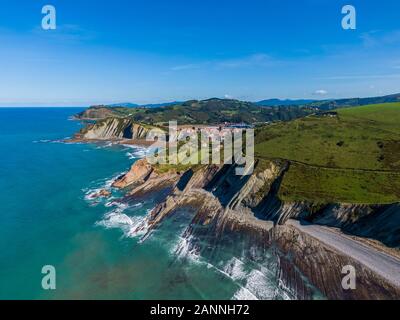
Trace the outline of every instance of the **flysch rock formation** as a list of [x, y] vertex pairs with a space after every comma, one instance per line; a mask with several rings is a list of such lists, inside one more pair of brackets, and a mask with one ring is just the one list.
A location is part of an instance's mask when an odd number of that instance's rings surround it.
[[158, 128], [139, 124], [134, 122], [128, 118], [123, 118], [111, 117], [96, 121], [95, 123], [90, 123], [81, 129], [79, 133], [76, 134], [73, 140], [76, 141], [87, 141], [94, 140], [103, 141], [109, 141], [125, 139], [132, 140], [141, 140], [145, 141], [148, 134], [150, 130], [154, 129], [161, 130]]
[[[128, 173], [118, 178], [114, 183], [115, 187], [128, 189], [126, 200], [149, 196], [151, 194], [164, 194], [158, 200], [158, 204], [150, 213], [145, 238], [166, 219], [183, 210], [190, 214], [191, 221], [183, 235], [190, 240], [193, 249], [205, 255], [208, 249], [217, 250], [223, 239], [237, 239], [238, 243], [247, 243], [246, 249], [249, 253], [256, 248], [258, 252], [271, 254], [271, 250], [278, 261], [276, 268], [277, 277], [292, 293], [294, 297], [301, 299], [311, 299], [317, 290], [328, 299], [400, 299], [400, 287], [373, 271], [350, 255], [340, 251], [287, 222], [293, 219], [313, 224], [334, 227], [349, 235], [368, 238], [392, 248], [400, 248], [400, 238], [399, 225], [400, 209], [399, 204], [370, 206], [345, 204], [331, 204], [323, 205], [303, 202], [283, 203], [277, 195], [282, 178], [290, 164], [285, 161], [267, 161], [257, 162], [253, 174], [246, 176], [235, 176], [235, 165], [209, 165], [196, 167], [185, 172], [176, 172], [172, 170], [160, 173], [143, 159], [136, 162]], [[353, 265], [357, 271], [357, 290], [345, 290], [342, 286], [342, 268], [347, 265]]]

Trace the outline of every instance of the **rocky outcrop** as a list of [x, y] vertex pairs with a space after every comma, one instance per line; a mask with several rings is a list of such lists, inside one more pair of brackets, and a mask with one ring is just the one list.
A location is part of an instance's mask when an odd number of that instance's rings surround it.
[[139, 124], [135, 123], [129, 118], [120, 118], [114, 117], [101, 120], [93, 124], [89, 124], [85, 127], [77, 134], [75, 138], [79, 140], [109, 140], [122, 139], [141, 140], [145, 140], [147, 135], [149, 131], [157, 127], [146, 126]]
[[156, 175], [155, 173], [153, 174], [154, 170], [152, 166], [144, 158], [135, 162], [127, 173], [121, 176], [113, 182], [112, 186], [116, 188], [125, 188], [134, 184], [141, 184], [145, 182], [145, 181], [149, 179], [151, 174]]
[[276, 196], [279, 181], [287, 169], [288, 163], [280, 161], [265, 161], [257, 163], [253, 174], [249, 176], [236, 176], [235, 171], [235, 165], [217, 165], [203, 166], [195, 170], [191, 169], [180, 176], [174, 188], [165, 201], [157, 205], [151, 214], [149, 231], [155, 228], [166, 218], [182, 207], [189, 208], [194, 214], [194, 223], [200, 225], [213, 224], [214, 233], [219, 233], [230, 220], [240, 225], [255, 228], [261, 227], [269, 230], [278, 222], [284, 223], [289, 217], [297, 216], [302, 212], [303, 206], [282, 203]]
[[150, 222], [150, 230], [156, 228], [158, 224], [162, 221], [177, 209], [181, 207], [191, 207], [195, 211], [205, 211], [209, 214], [207, 218], [211, 219], [223, 209], [223, 207], [218, 199], [204, 189], [211, 181], [220, 168], [220, 166], [212, 165], [210, 166], [203, 167], [195, 171], [191, 169], [179, 177], [175, 187], [165, 201], [156, 206], [151, 213]]
[[95, 193], [90, 195], [89, 198], [92, 199], [105, 198], [110, 196], [111, 194], [111, 192], [105, 189], [103, 189]]

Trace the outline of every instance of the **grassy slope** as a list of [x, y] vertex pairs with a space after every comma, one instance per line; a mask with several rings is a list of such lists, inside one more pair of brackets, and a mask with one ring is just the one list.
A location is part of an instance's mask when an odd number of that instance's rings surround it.
[[282, 183], [280, 195], [283, 200], [307, 200], [317, 202], [381, 203], [395, 202], [400, 200], [400, 103], [389, 103], [391, 104], [374, 105], [338, 110], [338, 117], [324, 117], [312, 116], [286, 123], [274, 124], [262, 129], [257, 133], [255, 153], [257, 157], [270, 159], [277, 158], [292, 160], [293, 162]]

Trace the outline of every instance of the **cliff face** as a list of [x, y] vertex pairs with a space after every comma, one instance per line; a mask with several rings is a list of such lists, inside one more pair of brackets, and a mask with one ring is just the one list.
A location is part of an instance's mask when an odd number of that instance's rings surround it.
[[[191, 215], [191, 222], [186, 229], [184, 237], [189, 240], [190, 249], [212, 257], [215, 250], [221, 250], [221, 244], [228, 241], [241, 244], [242, 252], [252, 258], [255, 249], [259, 253], [257, 259], [271, 254], [271, 249], [276, 259], [276, 277], [290, 289], [296, 298], [309, 299], [318, 291], [326, 297], [333, 299], [365, 299], [394, 298], [400, 296], [400, 289], [392, 285], [350, 257], [335, 250], [291, 225], [284, 224], [289, 219], [301, 219], [316, 224], [337, 227], [348, 233], [376, 239], [392, 247], [399, 247], [400, 241], [399, 205], [372, 206], [340, 204], [321, 205], [306, 203], [283, 203], [277, 196], [281, 180], [289, 165], [286, 161], [263, 161], [256, 164], [254, 173], [249, 176], [235, 176], [235, 165], [211, 165], [189, 170], [183, 173], [171, 172], [159, 174], [147, 164], [145, 159], [136, 163], [127, 174], [116, 182], [121, 187], [133, 182], [135, 186], [126, 197], [135, 197], [148, 196], [150, 192], [162, 193], [156, 206], [150, 214], [148, 221], [148, 234], [166, 219], [183, 210]], [[349, 263], [357, 268], [357, 290], [344, 291], [341, 285], [341, 268]]]
[[81, 130], [76, 137], [84, 140], [101, 140], [124, 139], [145, 139], [147, 134], [151, 129], [150, 127], [145, 127], [139, 124], [135, 123], [129, 118], [117, 118], [113, 117], [98, 121], [94, 124], [90, 124]]
[[400, 204], [384, 205], [368, 205], [336, 204], [330, 204], [321, 209], [314, 214], [308, 212], [310, 221], [314, 223], [340, 228], [347, 233], [363, 237], [375, 239], [382, 242], [387, 246], [400, 249]]

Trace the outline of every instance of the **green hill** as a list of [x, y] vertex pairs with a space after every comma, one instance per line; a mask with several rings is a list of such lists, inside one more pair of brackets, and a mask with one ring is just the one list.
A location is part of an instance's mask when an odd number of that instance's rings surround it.
[[282, 107], [270, 107], [258, 106], [250, 102], [228, 99], [220, 99], [215, 98], [204, 100], [192, 100], [163, 107], [147, 108], [126, 108], [120, 107], [98, 106], [92, 107], [77, 115], [76, 118], [81, 119], [88, 118], [93, 119], [95, 115], [99, 115], [99, 119], [106, 117], [128, 117], [137, 122], [155, 125], [162, 125], [168, 123], [168, 121], [175, 120], [180, 124], [219, 124], [225, 122], [254, 124], [280, 120], [285, 121], [301, 117], [315, 112], [316, 108], [306, 107], [293, 107], [288, 106]]
[[321, 110], [330, 110], [344, 107], [368, 105], [389, 103], [400, 102], [400, 94], [400, 93], [383, 96], [372, 97], [362, 98], [356, 98], [338, 99], [324, 100], [312, 102], [307, 104], [309, 106], [316, 107]]
[[256, 157], [264, 159], [286, 159], [291, 161], [291, 165], [283, 180], [280, 191], [281, 198], [285, 200], [307, 200], [317, 202], [381, 203], [398, 202], [400, 197], [400, 103], [383, 104], [341, 109], [328, 113], [310, 116], [289, 122], [272, 124], [259, 129], [256, 134], [256, 144], [255, 151]]

